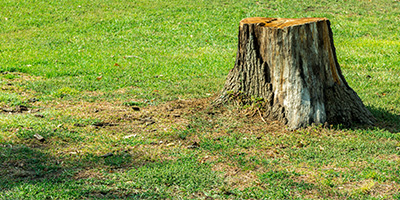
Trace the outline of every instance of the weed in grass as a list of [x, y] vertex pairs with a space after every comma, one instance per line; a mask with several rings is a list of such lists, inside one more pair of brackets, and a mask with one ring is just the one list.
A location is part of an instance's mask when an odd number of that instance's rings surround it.
[[52, 130], [37, 130], [25, 129], [21, 129], [17, 131], [16, 136], [20, 139], [24, 140], [29, 139], [34, 139], [34, 136], [35, 134], [39, 134], [46, 137], [50, 137], [52, 136], [54, 131]]
[[76, 90], [68, 87], [64, 87], [57, 90], [57, 91], [53, 93], [53, 97], [54, 96], [58, 98], [63, 98], [67, 96], [71, 96], [79, 94], [79, 91]]
[[181, 158], [175, 161], [166, 161], [159, 163], [154, 163], [129, 171], [123, 178], [123, 180], [132, 182], [131, 184], [136, 188], [143, 191], [148, 191], [156, 189], [162, 193], [175, 194], [175, 197], [181, 196], [192, 195], [198, 192], [214, 190], [222, 185], [222, 179], [216, 173], [211, 171], [209, 166], [204, 164], [200, 164], [188, 154], [186, 158]]
[[262, 184], [266, 184], [267, 192], [266, 196], [278, 199], [291, 198], [297, 193], [302, 193], [310, 190], [316, 187], [312, 184], [306, 183], [302, 181], [298, 182], [294, 181], [293, 177], [301, 175], [294, 172], [289, 172], [282, 170], [284, 171], [269, 171], [264, 173], [260, 175], [259, 179]]
[[25, 102], [21, 96], [12, 93], [10, 94], [4, 93], [0, 93], [0, 105], [4, 104], [6, 105], [13, 106], [20, 105], [24, 105], [25, 103]]
[[146, 105], [146, 104], [142, 102], [132, 101], [127, 101], [129, 102], [124, 102], [123, 105], [126, 106], [137, 106], [142, 107]]

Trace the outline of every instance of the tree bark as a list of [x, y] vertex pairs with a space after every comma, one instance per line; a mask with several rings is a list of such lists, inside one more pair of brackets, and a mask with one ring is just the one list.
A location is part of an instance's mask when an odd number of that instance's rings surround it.
[[229, 72], [225, 85], [219, 97], [215, 101], [216, 105], [226, 103], [233, 95], [242, 94], [249, 98], [254, 97], [261, 98], [267, 102], [264, 111], [264, 117], [273, 120], [278, 120], [287, 125], [289, 129], [296, 129], [314, 123], [318, 124], [322, 123], [351, 125], [352, 122], [368, 124], [372, 125], [376, 121], [370, 111], [366, 109], [360, 98], [348, 84], [343, 76], [337, 60], [329, 19], [323, 18], [308, 18], [296, 19], [274, 18], [257, 18], [245, 18], [240, 22], [238, 51], [234, 68]]

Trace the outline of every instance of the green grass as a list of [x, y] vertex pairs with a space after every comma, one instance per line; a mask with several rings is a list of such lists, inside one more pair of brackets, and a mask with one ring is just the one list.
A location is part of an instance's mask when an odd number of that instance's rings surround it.
[[[209, 197], [220, 199], [400, 199], [400, 193], [400, 43], [400, 2], [395, 0], [306, 1], [248, 1], [228, 0], [222, 1], [160, 0], [110, 1], [106, 0], [82, 1], [3, 0], [0, 5], [0, 108], [13, 109], [21, 105], [27, 106], [31, 112], [16, 113], [0, 112], [0, 199], [125, 199], [205, 199]], [[328, 128], [312, 127], [289, 132], [274, 124], [265, 124], [260, 118], [246, 116], [240, 109], [229, 107], [219, 110], [208, 110], [205, 102], [211, 100], [174, 101], [180, 99], [202, 99], [218, 93], [235, 61], [238, 25], [241, 19], [254, 16], [267, 17], [326, 17], [330, 19], [339, 63], [347, 81], [379, 121], [375, 127], [355, 127], [348, 129], [338, 126]], [[45, 139], [44, 143], [37, 141], [33, 134], [41, 134]], [[200, 144], [194, 148], [186, 148], [194, 144]], [[108, 153], [114, 153], [109, 157], [101, 157]], [[95, 125], [104, 122], [104, 126]]]

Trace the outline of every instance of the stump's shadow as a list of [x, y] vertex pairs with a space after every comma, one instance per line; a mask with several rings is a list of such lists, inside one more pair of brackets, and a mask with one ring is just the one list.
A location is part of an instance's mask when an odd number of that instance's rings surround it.
[[[383, 108], [372, 106], [366, 106], [368, 110], [370, 110], [373, 115], [377, 120], [377, 121], [373, 127], [377, 127], [380, 129], [388, 131], [392, 133], [400, 133], [400, 115], [391, 112]], [[369, 129], [372, 127], [367, 127], [364, 129]], [[357, 127], [360, 128], [362, 127]]]

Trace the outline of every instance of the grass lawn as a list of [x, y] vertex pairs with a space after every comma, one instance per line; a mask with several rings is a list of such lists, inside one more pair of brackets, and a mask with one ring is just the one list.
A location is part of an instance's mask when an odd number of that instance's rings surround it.
[[[169, 1], [153, 0], [101, 0], [85, 1], [3, 0], [0, 4], [0, 199], [400, 199], [400, 4], [399, 0], [275, 1], [225, 0], [211, 1], [173, 0]], [[218, 109], [208, 106], [222, 87], [228, 72], [234, 65], [237, 47], [238, 24], [241, 19], [254, 16], [295, 18], [306, 17], [325, 17], [330, 19], [339, 63], [346, 79], [378, 121], [374, 127], [357, 126], [348, 128], [338, 125], [328, 127], [314, 126], [288, 132], [283, 125], [273, 122], [265, 122], [249, 108], [230, 105]], [[45, 139], [39, 140], [37, 134]]]

